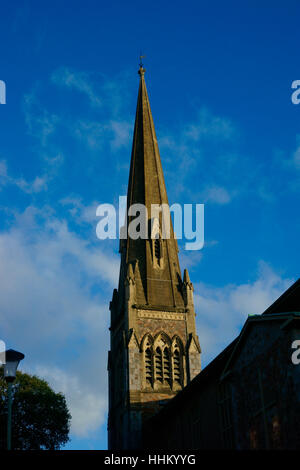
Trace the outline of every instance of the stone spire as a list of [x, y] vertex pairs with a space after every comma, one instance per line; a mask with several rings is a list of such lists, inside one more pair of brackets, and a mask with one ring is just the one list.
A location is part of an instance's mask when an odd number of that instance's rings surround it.
[[[121, 272], [127, 272], [127, 263], [136, 263], [135, 267], [140, 273], [135, 273], [136, 281], [136, 298], [137, 304], [154, 306], [177, 307], [184, 307], [184, 302], [181, 290], [181, 275], [178, 257], [178, 246], [173, 231], [172, 222], [169, 216], [170, 226], [170, 238], [165, 240], [162, 236], [162, 214], [154, 221], [151, 217], [151, 208], [153, 204], [169, 206], [159, 151], [145, 80], [145, 69], [141, 66], [138, 72], [140, 79], [131, 160], [127, 200], [128, 208], [134, 204], [143, 204], [147, 209], [147, 217], [145, 228], [148, 238], [134, 240], [128, 236], [123, 246], [123, 262], [126, 266], [121, 267]], [[158, 227], [156, 231], [156, 241], [152, 231], [156, 221]], [[127, 218], [127, 230], [129, 224], [136, 216]]]
[[[142, 204], [147, 210], [147, 217], [140, 218], [139, 213], [129, 213], [122, 233], [128, 236], [120, 240], [121, 263], [118, 289], [115, 289], [110, 303], [111, 319], [110, 331], [111, 343], [108, 360], [109, 384], [109, 410], [108, 429], [110, 449], [120, 449], [139, 448], [142, 444], [143, 422], [159, 410], [162, 404], [173, 397], [199, 373], [201, 366], [199, 341], [196, 333], [193, 297], [193, 288], [187, 270], [182, 281], [178, 257], [178, 248], [168, 210], [166, 219], [170, 226], [169, 237], [164, 237], [164, 227], [162, 223], [162, 214], [152, 214], [151, 205], [168, 206], [168, 201], [157, 141], [144, 77], [145, 71], [142, 64], [139, 70], [140, 77], [128, 189], [128, 209], [132, 210], [135, 204]], [[140, 227], [147, 236], [143, 238], [134, 238], [129, 235], [131, 223], [136, 223], [137, 217], [140, 221]]]

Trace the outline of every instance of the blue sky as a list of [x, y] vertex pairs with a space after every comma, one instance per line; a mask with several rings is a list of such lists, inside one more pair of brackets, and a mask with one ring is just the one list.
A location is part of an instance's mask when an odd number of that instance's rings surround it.
[[291, 103], [291, 83], [300, 78], [299, 51], [299, 3], [295, 1], [237, 1], [137, 2], [87, 1], [17, 1], [1, 6], [0, 35], [0, 77], [7, 85], [7, 105], [0, 105], [0, 335], [7, 345], [25, 353], [22, 369], [46, 378], [55, 389], [65, 393], [73, 416], [70, 449], [106, 449], [107, 375], [106, 371], [109, 317], [108, 304], [117, 281], [119, 265], [117, 241], [98, 241], [95, 233], [97, 204], [117, 202], [119, 195], [126, 194], [138, 83], [137, 67], [140, 50], [145, 54], [146, 78], [170, 203], [205, 203], [205, 247], [199, 252], [181, 252], [181, 268], [188, 266], [195, 291], [198, 330], [204, 366], [236, 336], [249, 313], [260, 313], [299, 277], [300, 127], [300, 106]]

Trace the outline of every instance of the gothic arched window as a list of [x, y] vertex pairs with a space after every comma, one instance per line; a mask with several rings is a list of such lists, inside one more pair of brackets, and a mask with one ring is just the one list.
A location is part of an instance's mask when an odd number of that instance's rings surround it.
[[153, 386], [153, 350], [152, 343], [153, 345], [151, 338], [147, 335], [143, 342], [143, 348], [142, 346], [143, 354], [143, 358], [144, 380], [144, 384], [147, 386]]
[[162, 387], [172, 387], [172, 371], [171, 348], [171, 342], [170, 338], [166, 334], [162, 332], [155, 337], [154, 344], [154, 352], [155, 350], [154, 359], [155, 372], [154, 376], [155, 380], [154, 385], [156, 389]]
[[169, 383], [167, 384], [171, 385], [171, 369], [170, 352], [168, 347], [166, 347], [164, 348], [163, 357], [163, 376], [164, 382]]
[[183, 363], [183, 349], [181, 341], [178, 337], [173, 340], [172, 350], [173, 354], [173, 382], [176, 387], [176, 385], [182, 387], [184, 384]]
[[151, 233], [150, 231], [151, 245], [152, 255], [154, 267], [158, 268], [162, 268], [163, 266], [163, 247], [162, 240], [161, 236], [160, 223], [158, 218], [155, 218], [151, 220]]
[[178, 349], [177, 348], [174, 352], [173, 358], [174, 370], [174, 381], [179, 384], [181, 383], [181, 375], [180, 358], [180, 354]]
[[155, 361], [155, 379], [161, 383], [163, 383], [163, 367], [162, 362], [163, 364], [162, 357], [162, 352], [159, 346], [156, 348]]
[[160, 240], [159, 238], [156, 238], [154, 244], [155, 248], [154, 252], [155, 250], [155, 256], [158, 263], [159, 263], [161, 257], [161, 253]]
[[144, 360], [145, 366], [145, 376], [146, 384], [148, 385], [152, 385], [153, 380], [152, 363], [152, 353], [150, 348], [148, 347], [145, 351], [145, 356]]

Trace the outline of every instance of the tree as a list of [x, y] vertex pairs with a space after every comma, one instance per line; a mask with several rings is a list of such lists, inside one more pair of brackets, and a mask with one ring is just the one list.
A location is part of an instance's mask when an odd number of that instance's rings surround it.
[[[18, 371], [15, 381], [12, 386], [12, 449], [17, 450], [58, 450], [60, 446], [68, 442], [68, 438], [71, 416], [67, 407], [65, 398], [63, 394], [54, 392], [46, 381], [34, 376], [24, 373]], [[3, 377], [3, 368], [0, 368], [0, 421], [1, 435], [0, 448], [6, 448], [7, 402], [7, 385]]]

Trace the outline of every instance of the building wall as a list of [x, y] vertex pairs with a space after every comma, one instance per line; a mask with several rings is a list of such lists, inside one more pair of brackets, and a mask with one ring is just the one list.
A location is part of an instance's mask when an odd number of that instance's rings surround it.
[[233, 413], [236, 448], [241, 449], [258, 448], [281, 449], [296, 448], [300, 446], [300, 415], [299, 368], [291, 363], [291, 344], [295, 330], [281, 329], [282, 322], [277, 321], [271, 322], [260, 322], [250, 331], [234, 365], [232, 369], [233, 405]]
[[[291, 345], [295, 339], [300, 339], [300, 330], [290, 325], [285, 326], [285, 318], [281, 320], [256, 321], [248, 327], [240, 342], [236, 340], [234, 346], [221, 354], [191, 382], [189, 386], [160, 411], [158, 415], [148, 420], [144, 427], [144, 447], [182, 450], [187, 449], [300, 449], [300, 365], [293, 365], [291, 359], [292, 350]], [[233, 355], [234, 347], [238, 344], [235, 355]]]
[[189, 450], [222, 448], [222, 436], [220, 430], [220, 412], [218, 403], [219, 399], [219, 382], [220, 368], [218, 364], [211, 373], [201, 372], [189, 385], [187, 388], [161, 410], [159, 414], [150, 419], [145, 423], [144, 430], [144, 440], [143, 444], [145, 448]]

